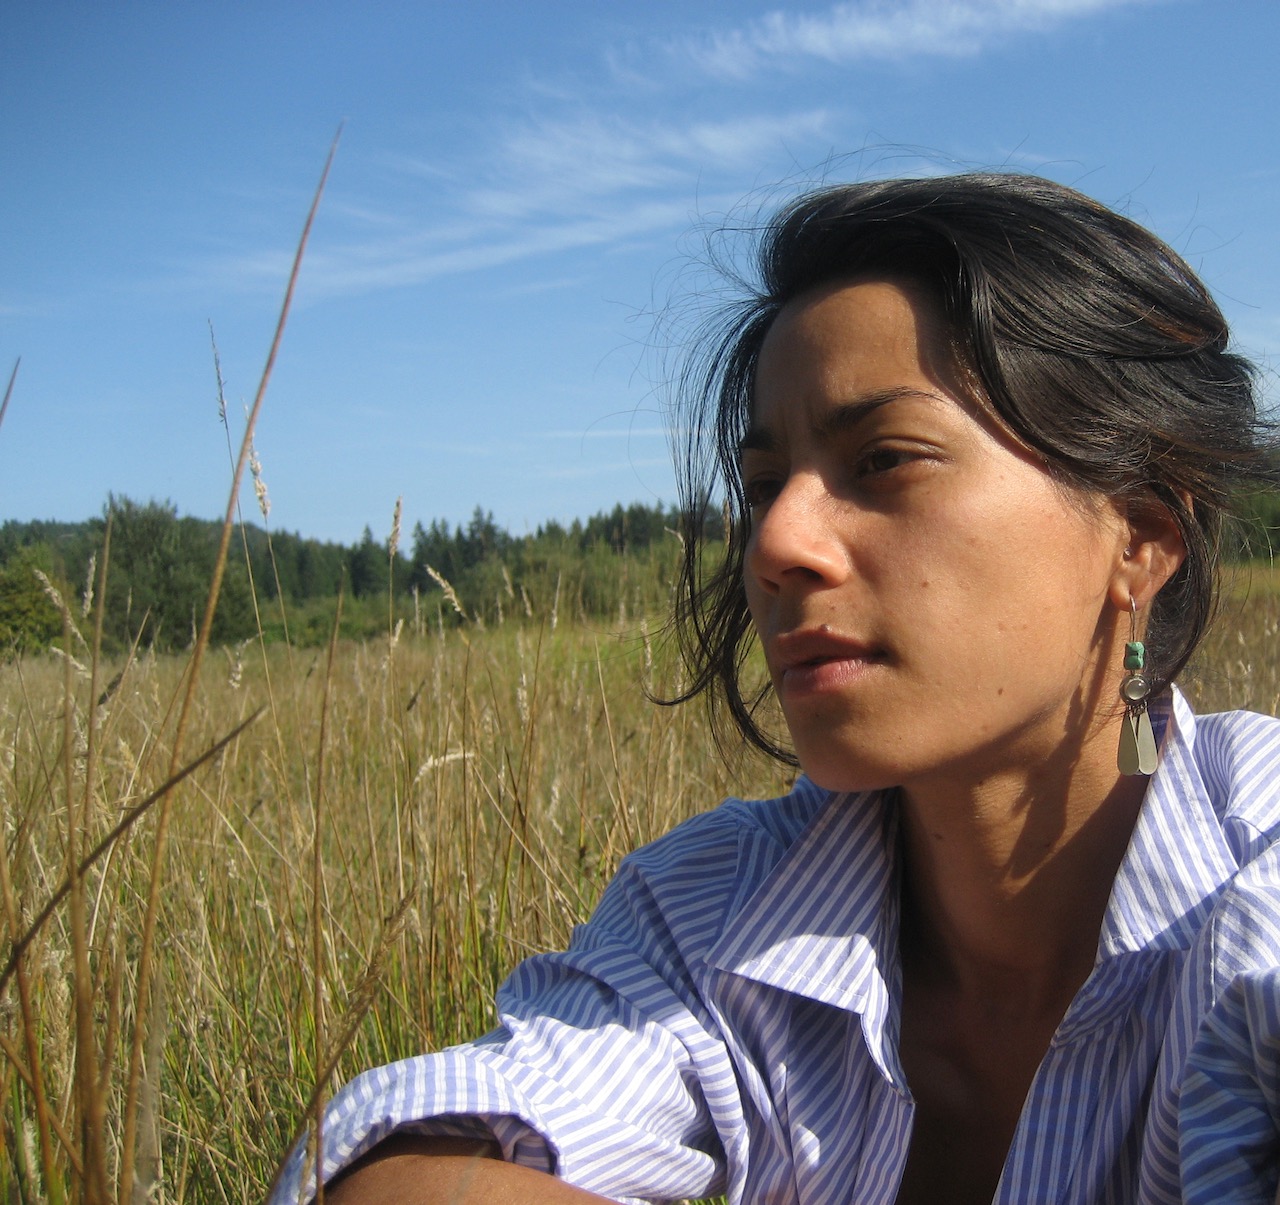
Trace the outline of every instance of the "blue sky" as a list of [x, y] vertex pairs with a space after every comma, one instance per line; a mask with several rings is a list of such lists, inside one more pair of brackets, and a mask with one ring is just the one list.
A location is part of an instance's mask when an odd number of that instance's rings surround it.
[[515, 533], [630, 501], [673, 501], [662, 406], [664, 327], [654, 323], [711, 286], [698, 268], [704, 233], [821, 181], [994, 166], [1034, 171], [1076, 186], [1153, 227], [1200, 270], [1231, 319], [1239, 346], [1274, 369], [1280, 362], [1280, 86], [1276, 85], [1280, 6], [1272, 0], [858, 0], [847, 4], [549, 0], [391, 3], [8, 0], [0, 13], [0, 371], [22, 362], [0, 437], [0, 518], [80, 519], [99, 513], [109, 492], [172, 501], [184, 515], [220, 516], [230, 482], [226, 436], [218, 418], [209, 324], [216, 332], [235, 442], [269, 345], [295, 242], [332, 136], [346, 124], [256, 438], [275, 528], [353, 542], [366, 524], [384, 538], [399, 495], [407, 522], [464, 521], [479, 504]]

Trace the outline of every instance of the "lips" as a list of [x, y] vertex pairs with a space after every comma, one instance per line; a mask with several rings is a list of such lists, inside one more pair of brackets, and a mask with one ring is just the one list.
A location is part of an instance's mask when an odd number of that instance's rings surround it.
[[777, 635], [766, 642], [767, 658], [780, 691], [785, 697], [834, 690], [856, 682], [887, 660], [883, 648], [858, 639], [835, 633], [824, 625], [820, 627], [799, 629]]

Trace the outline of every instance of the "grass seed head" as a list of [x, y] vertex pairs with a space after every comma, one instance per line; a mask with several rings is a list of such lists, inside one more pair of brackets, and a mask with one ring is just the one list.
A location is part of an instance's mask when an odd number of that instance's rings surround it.
[[394, 562], [398, 549], [401, 536], [402, 506], [402, 496], [398, 496], [395, 503], [392, 527], [389, 540], [389, 561]]

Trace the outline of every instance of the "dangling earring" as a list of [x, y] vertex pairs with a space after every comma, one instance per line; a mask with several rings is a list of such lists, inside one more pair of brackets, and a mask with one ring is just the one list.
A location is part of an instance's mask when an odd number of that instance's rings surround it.
[[1143, 673], [1145, 662], [1145, 646], [1137, 637], [1137, 610], [1135, 600], [1131, 597], [1131, 639], [1126, 645], [1124, 664], [1127, 674], [1120, 687], [1120, 695], [1125, 704], [1125, 715], [1123, 719], [1118, 752], [1118, 770], [1125, 775], [1151, 775], [1157, 767], [1158, 753], [1147, 706], [1152, 684], [1150, 678]]

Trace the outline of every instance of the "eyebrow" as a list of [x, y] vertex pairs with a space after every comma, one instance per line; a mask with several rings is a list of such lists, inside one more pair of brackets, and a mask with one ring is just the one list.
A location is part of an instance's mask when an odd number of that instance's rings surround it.
[[[854, 428], [872, 412], [892, 402], [910, 399], [920, 399], [937, 402], [939, 396], [929, 391], [902, 386], [878, 390], [853, 400], [832, 407], [814, 427], [814, 434], [820, 440], [827, 440]], [[774, 452], [780, 444], [771, 429], [753, 422], [738, 445], [739, 455], [747, 451]]]

